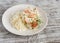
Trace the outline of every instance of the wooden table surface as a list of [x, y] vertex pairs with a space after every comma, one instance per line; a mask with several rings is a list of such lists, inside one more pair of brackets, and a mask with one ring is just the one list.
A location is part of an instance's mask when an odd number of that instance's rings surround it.
[[[0, 43], [60, 43], [60, 0], [0, 0]], [[42, 8], [44, 10], [49, 14], [47, 14], [48, 16], [48, 25], [47, 26], [42, 32], [32, 36], [18, 36], [11, 33], [6, 30], [2, 24], [2, 16], [5, 11], [10, 7], [15, 5], [19, 5], [17, 4], [32, 4]]]

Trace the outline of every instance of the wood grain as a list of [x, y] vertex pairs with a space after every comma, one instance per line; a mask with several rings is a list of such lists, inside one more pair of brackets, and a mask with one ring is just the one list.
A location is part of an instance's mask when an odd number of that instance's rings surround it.
[[[0, 43], [51, 43], [49, 42], [53, 43], [54, 42], [55, 43], [59, 42], [60, 43], [60, 0], [0, 0]], [[11, 33], [6, 30], [5, 29], [3, 25], [2, 24], [2, 16], [5, 11], [10, 7], [18, 4], [27, 4], [25, 3], [30, 4], [32, 4], [40, 7], [48, 13], [47, 16], [48, 14], [48, 25], [42, 32], [32, 36], [18, 36]]]

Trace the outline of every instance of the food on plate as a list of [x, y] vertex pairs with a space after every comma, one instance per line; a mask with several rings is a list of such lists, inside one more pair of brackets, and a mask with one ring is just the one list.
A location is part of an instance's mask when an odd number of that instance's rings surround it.
[[21, 24], [25, 24], [23, 25], [28, 29], [34, 29], [38, 27], [40, 27], [40, 25], [42, 22], [40, 15], [40, 14], [37, 8], [34, 8], [28, 7], [24, 9], [22, 10], [24, 11], [16, 12], [17, 13], [13, 15], [10, 20], [11, 23], [15, 28], [19, 30], [21, 28]]

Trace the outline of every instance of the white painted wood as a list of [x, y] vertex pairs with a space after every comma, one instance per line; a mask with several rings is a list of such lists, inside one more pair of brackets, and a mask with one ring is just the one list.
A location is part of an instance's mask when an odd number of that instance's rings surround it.
[[[0, 43], [45, 43], [56, 42], [56, 43], [60, 41], [60, 0], [0, 0]], [[10, 7], [14, 5], [21, 4], [23, 3], [26, 3], [35, 5], [40, 7], [48, 13], [48, 22], [49, 20], [48, 25], [45, 29], [45, 30], [40, 33], [36, 35], [30, 36], [19, 36], [12, 34], [6, 30], [5, 29], [2, 24], [2, 15], [5, 11], [6, 10]]]

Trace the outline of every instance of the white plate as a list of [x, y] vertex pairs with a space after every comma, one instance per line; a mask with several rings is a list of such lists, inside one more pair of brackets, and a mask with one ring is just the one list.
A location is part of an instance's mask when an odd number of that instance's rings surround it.
[[37, 7], [33, 5], [23, 4], [19, 4], [21, 5], [17, 5], [12, 7], [5, 11], [5, 13], [4, 13], [2, 18], [2, 22], [5, 28], [10, 32], [17, 35], [24, 35], [22, 36], [32, 35], [36, 34], [42, 31], [47, 25], [48, 21], [47, 17], [47, 13], [46, 13], [41, 9], [39, 7], [39, 10], [41, 14], [43, 21], [43, 22], [39, 29], [35, 30], [29, 30], [23, 31], [19, 31], [13, 28], [9, 22], [9, 19], [12, 14], [13, 16], [13, 12], [14, 13], [23, 9], [24, 9], [29, 6], [30, 7]]

